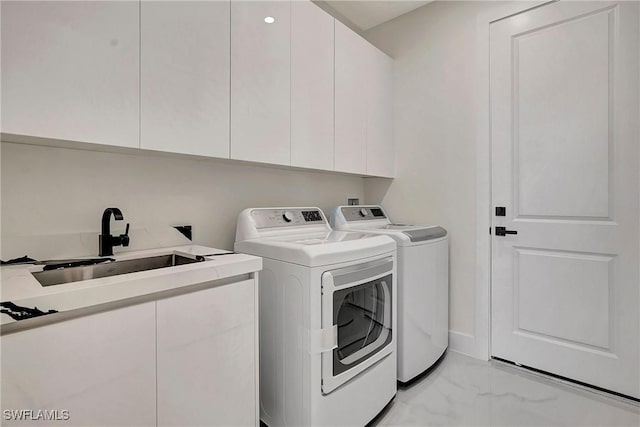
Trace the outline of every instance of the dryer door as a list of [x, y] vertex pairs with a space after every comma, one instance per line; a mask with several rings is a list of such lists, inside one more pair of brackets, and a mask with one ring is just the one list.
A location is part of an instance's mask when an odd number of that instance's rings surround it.
[[375, 261], [324, 273], [322, 277], [323, 305], [323, 328], [337, 328], [337, 347], [330, 351], [322, 354], [322, 390], [325, 395], [368, 368], [393, 351], [392, 298], [393, 274], [393, 258], [389, 257]]

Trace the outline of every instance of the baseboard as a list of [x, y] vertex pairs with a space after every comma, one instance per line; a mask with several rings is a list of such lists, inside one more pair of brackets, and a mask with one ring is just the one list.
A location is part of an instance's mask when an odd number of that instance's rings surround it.
[[487, 360], [482, 350], [482, 346], [478, 345], [475, 335], [473, 335], [451, 330], [449, 332], [449, 350], [470, 356], [471, 357], [483, 360]]

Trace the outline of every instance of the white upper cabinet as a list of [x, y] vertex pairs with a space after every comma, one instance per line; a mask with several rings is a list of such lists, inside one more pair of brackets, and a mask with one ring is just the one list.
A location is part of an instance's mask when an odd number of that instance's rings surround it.
[[290, 139], [290, 71], [291, 3], [284, 1], [232, 1], [231, 6], [231, 158], [235, 159], [283, 165], [290, 165], [291, 148]]
[[291, 45], [291, 165], [295, 166], [328, 170], [333, 170], [334, 166], [334, 18], [309, 1], [292, 1]]
[[76, 1], [72, 2], [50, 1], [2, 1], [1, 26], [2, 50], [1, 56], [2, 110], [2, 132], [6, 133], [129, 147], [139, 147], [139, 3], [135, 1]]
[[1, 115], [2, 133], [95, 144], [96, 149], [118, 146], [343, 172], [372, 176], [393, 177], [394, 155], [392, 120], [392, 60], [310, 1], [194, 1], [186, 0], [164, 1], [21, 1], [3, 0], [1, 6]]
[[366, 171], [367, 175], [386, 177], [393, 177], [395, 168], [395, 156], [393, 138], [393, 103], [392, 80], [392, 59], [372, 45], [367, 46], [368, 53], [367, 57], [370, 62], [368, 75], [367, 126], [367, 143], [366, 152], [367, 162]]
[[150, 1], [142, 0], [141, 8], [141, 148], [206, 156], [229, 158], [229, 124], [230, 34], [230, 1]]
[[368, 72], [368, 42], [338, 21], [335, 21], [335, 171], [366, 174], [366, 159], [368, 82], [366, 77]]

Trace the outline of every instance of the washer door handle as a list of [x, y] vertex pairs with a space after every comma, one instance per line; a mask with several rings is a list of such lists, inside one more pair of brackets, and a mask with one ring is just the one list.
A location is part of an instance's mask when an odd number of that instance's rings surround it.
[[314, 354], [327, 352], [337, 348], [338, 329], [337, 325], [333, 325], [327, 328], [310, 331], [310, 352]]

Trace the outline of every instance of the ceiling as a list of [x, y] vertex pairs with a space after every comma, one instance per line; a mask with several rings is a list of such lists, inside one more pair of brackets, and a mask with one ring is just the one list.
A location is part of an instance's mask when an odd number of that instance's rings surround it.
[[392, 0], [373, 0], [369, 1], [365, 0], [355, 1], [327, 0], [323, 2], [349, 20], [361, 30], [365, 31], [375, 26], [404, 14], [431, 2], [431, 0], [423, 1]]

